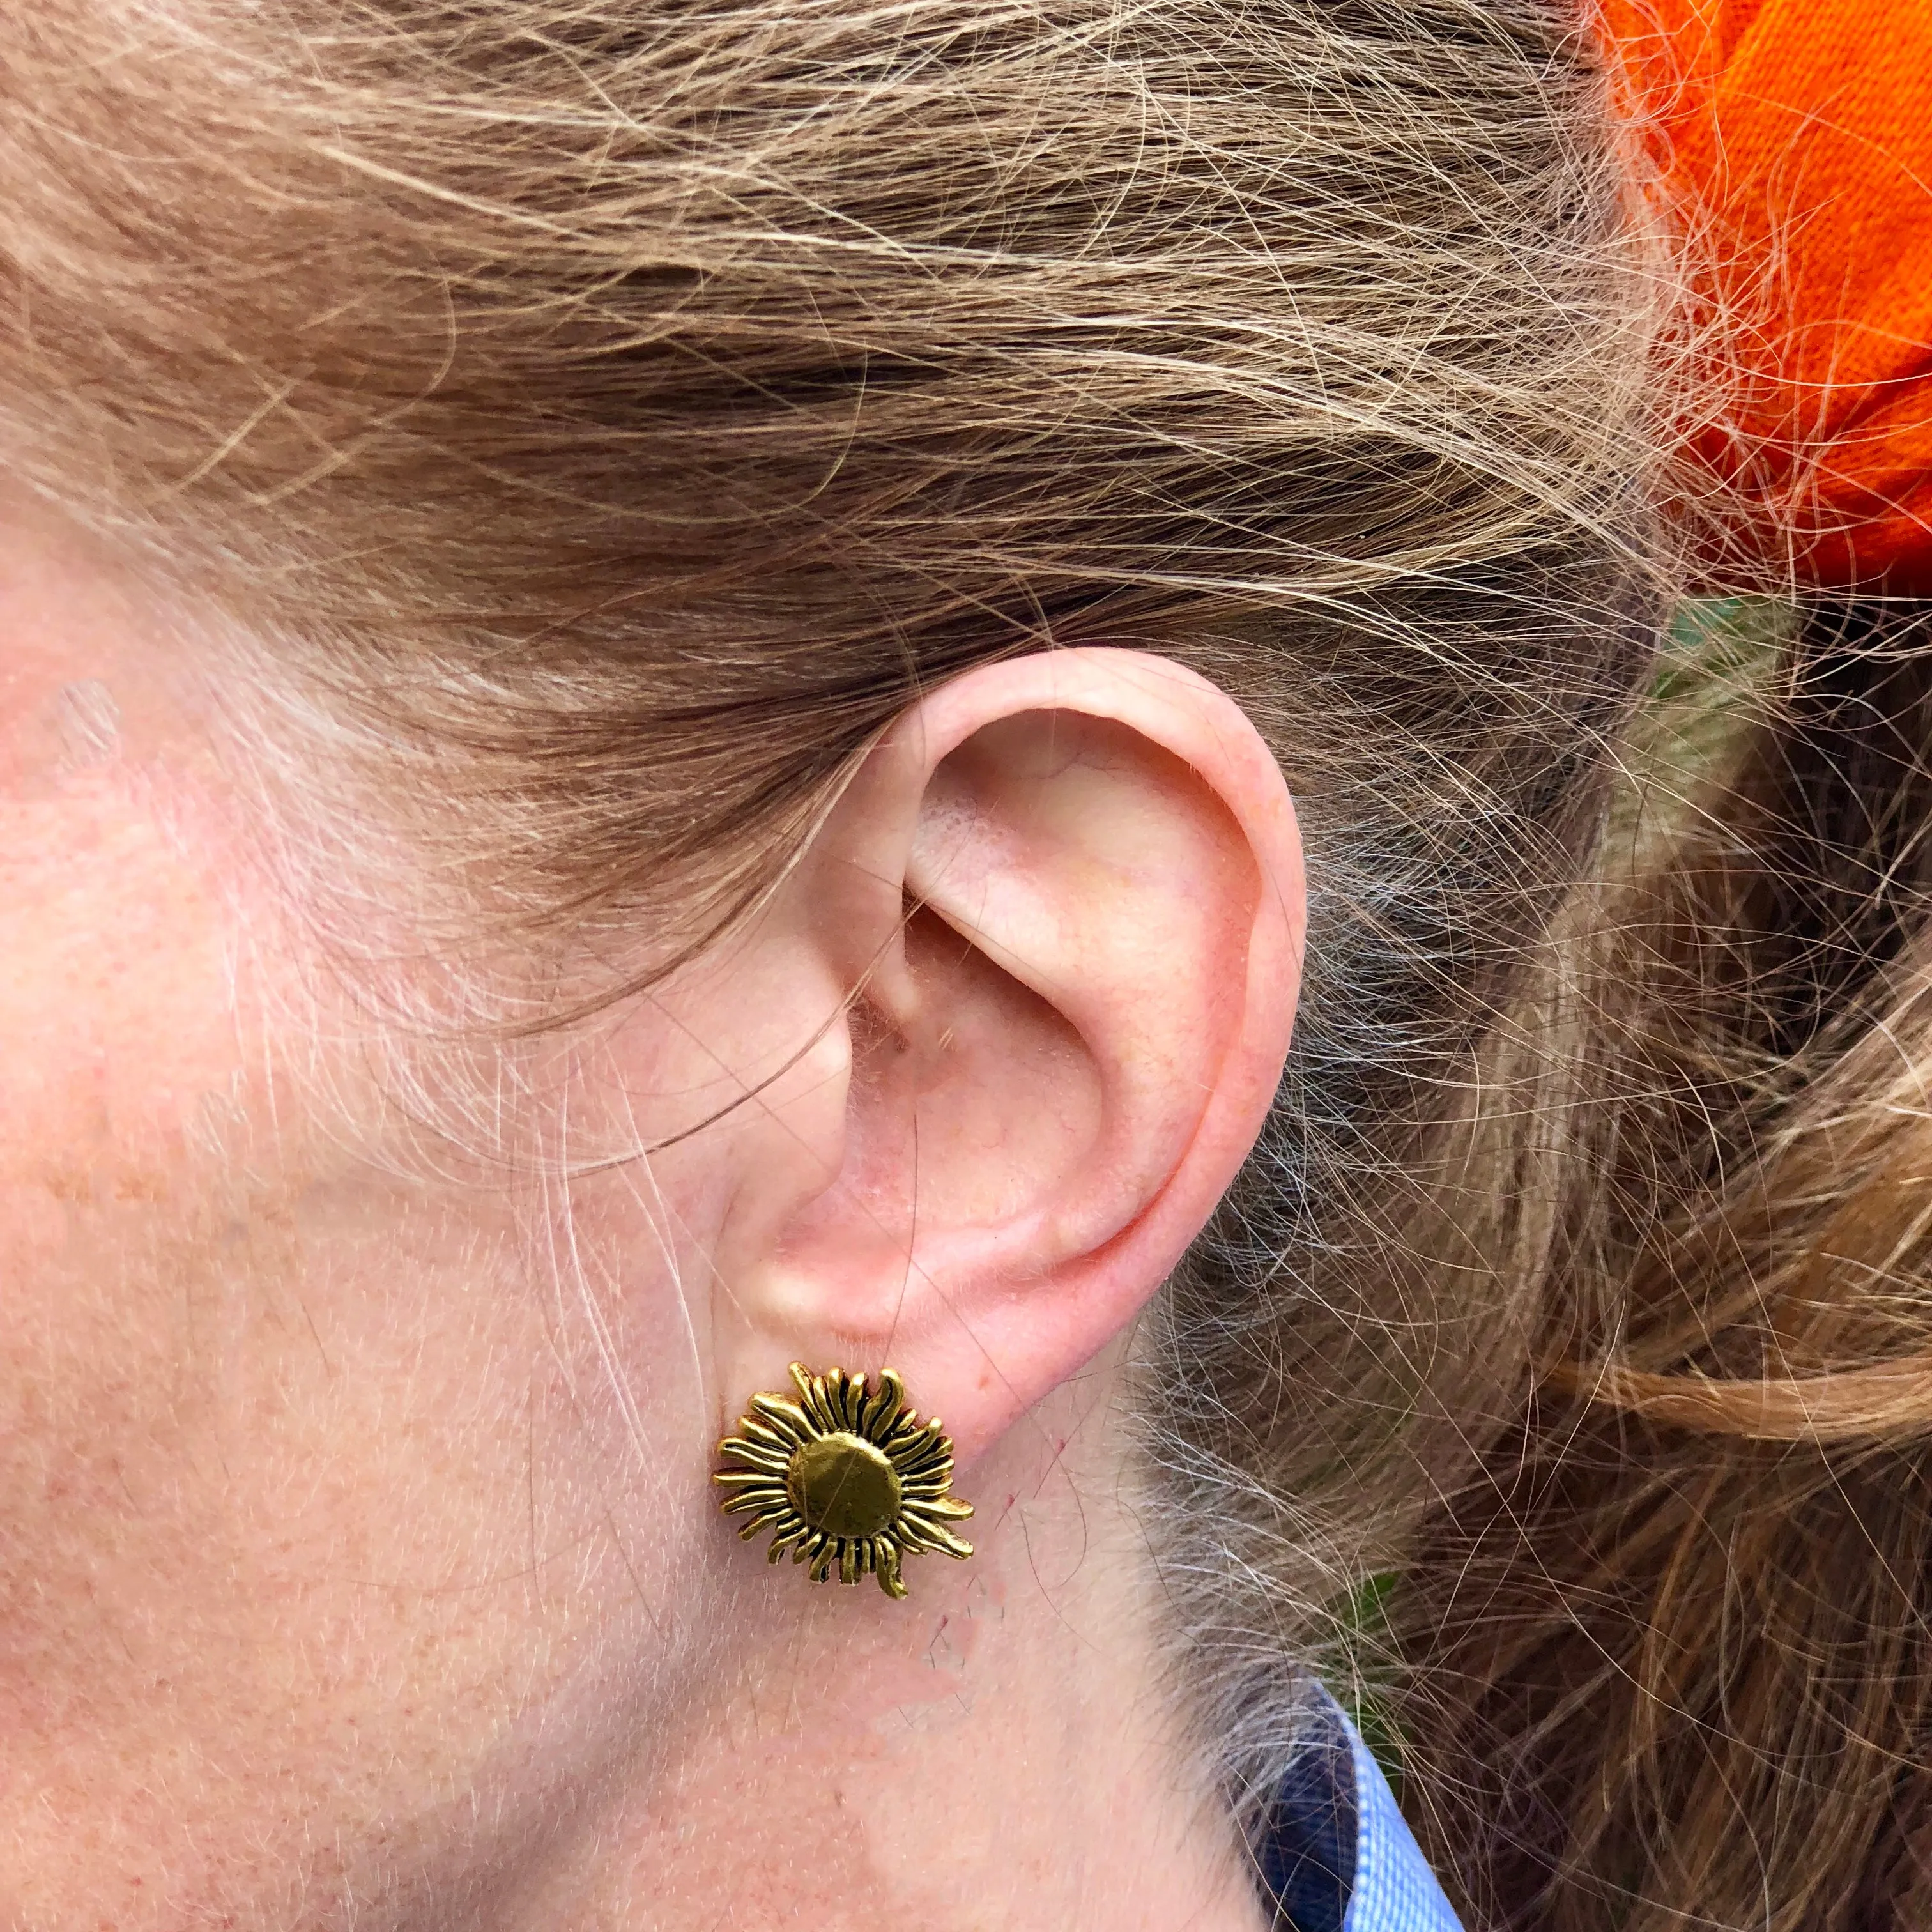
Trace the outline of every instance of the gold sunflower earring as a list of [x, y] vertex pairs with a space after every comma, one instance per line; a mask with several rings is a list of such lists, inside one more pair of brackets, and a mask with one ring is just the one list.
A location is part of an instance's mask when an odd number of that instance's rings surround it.
[[953, 1448], [936, 1416], [922, 1423], [906, 1403], [903, 1382], [896, 1372], [886, 1369], [870, 1393], [866, 1375], [849, 1376], [839, 1367], [818, 1376], [796, 1362], [790, 1368], [798, 1400], [772, 1393], [754, 1394], [737, 1430], [719, 1444], [720, 1468], [712, 1480], [730, 1492], [720, 1506], [727, 1514], [750, 1513], [740, 1535], [748, 1542], [767, 1526], [776, 1528], [767, 1561], [776, 1564], [788, 1547], [796, 1563], [809, 1561], [812, 1580], [825, 1582], [836, 1568], [841, 1582], [852, 1585], [861, 1574], [875, 1574], [884, 1592], [896, 1600], [908, 1595], [900, 1572], [903, 1556], [939, 1550], [961, 1560], [973, 1554], [972, 1546], [952, 1534], [945, 1524], [972, 1515], [972, 1505], [950, 1494]]

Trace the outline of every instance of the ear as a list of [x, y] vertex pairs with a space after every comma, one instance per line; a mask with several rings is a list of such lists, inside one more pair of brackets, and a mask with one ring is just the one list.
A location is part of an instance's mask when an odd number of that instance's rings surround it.
[[910, 709], [870, 755], [778, 902], [760, 952], [785, 958], [808, 1046], [769, 1087], [733, 1146], [732, 1204], [715, 1256], [722, 1297], [712, 1326], [724, 1417], [756, 1389], [784, 1388], [785, 1364], [900, 1371], [920, 1410], [940, 1413], [965, 1461], [1124, 1331], [1199, 1231], [1252, 1145], [1273, 1097], [1290, 1037], [1305, 924], [1301, 848], [1285, 781], [1252, 725], [1224, 693], [1173, 662], [1132, 651], [1084, 648], [1000, 662], [960, 677]]

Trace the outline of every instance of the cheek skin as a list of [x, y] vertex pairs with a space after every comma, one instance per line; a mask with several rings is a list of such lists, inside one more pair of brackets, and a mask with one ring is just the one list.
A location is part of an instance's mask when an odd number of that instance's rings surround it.
[[[313, 1011], [200, 728], [103, 624], [86, 650], [35, 654], [23, 629], [0, 646], [0, 1922], [46, 1929], [220, 1923], [224, 1911], [332, 1923], [321, 1901], [436, 1882], [430, 1845], [448, 1810], [510, 1832], [516, 1794], [548, 1776], [536, 1736], [635, 1723], [640, 1690], [595, 1660], [614, 1598], [654, 1618], [694, 1529], [640, 1514], [583, 1472], [627, 1469], [529, 1233], [508, 1191], [416, 1178], [372, 1124], [387, 1118]], [[64, 716], [76, 676], [111, 691], [122, 714], [117, 742], [75, 743]], [[21, 604], [0, 569], [0, 619]], [[627, 1319], [663, 1318], [643, 1293]]]
[[[157, 1201], [184, 1138], [200, 1122], [216, 1128], [236, 1092], [240, 1061], [221, 917], [206, 883], [192, 875], [155, 825], [99, 780], [78, 784], [67, 798], [8, 802], [0, 811], [0, 1037], [15, 1043], [4, 1076], [6, 1108], [0, 1117], [0, 1171], [26, 1205], [36, 1194], [56, 1208], [106, 1198]], [[62, 1216], [28, 1216], [46, 1228]]]
[[[357, 1731], [386, 1729], [420, 1797], [446, 1744], [475, 1750], [512, 1700], [489, 1678], [504, 1612], [476, 1582], [492, 1552], [488, 1500], [513, 1486], [449, 1418], [512, 1397], [501, 1388], [502, 1332], [440, 1334], [407, 1305], [404, 1283], [427, 1288], [467, 1250], [464, 1295], [473, 1308], [490, 1285], [482, 1241], [453, 1239], [420, 1192], [356, 1182], [307, 1123], [263, 1016], [298, 1004], [280, 986], [189, 739], [76, 772], [33, 756], [40, 707], [14, 734], [0, 829], [0, 1919], [61, 1926], [89, 1899], [130, 1917], [257, 1890], [243, 1846], [392, 1801], [368, 1788]], [[410, 1679], [422, 1701], [454, 1679], [478, 1692], [472, 1737], [412, 1750]], [[472, 1598], [432, 1621], [421, 1612], [435, 1592], [470, 1583]], [[162, 710], [116, 680], [136, 731]]]

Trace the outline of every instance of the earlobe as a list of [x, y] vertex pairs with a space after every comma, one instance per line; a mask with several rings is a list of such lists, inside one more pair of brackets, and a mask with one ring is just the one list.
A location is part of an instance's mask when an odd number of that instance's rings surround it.
[[902, 1372], [922, 1407], [941, 1412], [965, 1462], [1129, 1325], [1213, 1210], [1264, 1120], [1286, 1053], [1298, 980], [1303, 916], [1300, 850], [1285, 782], [1253, 728], [1226, 696], [1168, 661], [1096, 649], [986, 666], [927, 698], [878, 747], [800, 877], [794, 912], [802, 944], [860, 992], [847, 1032], [847, 1078], [816, 1102], [843, 1110], [820, 1184], [794, 1192], [748, 1252], [739, 1244], [732, 1295], [743, 1330], [721, 1370], [733, 1393], [779, 1385], [785, 1362]]

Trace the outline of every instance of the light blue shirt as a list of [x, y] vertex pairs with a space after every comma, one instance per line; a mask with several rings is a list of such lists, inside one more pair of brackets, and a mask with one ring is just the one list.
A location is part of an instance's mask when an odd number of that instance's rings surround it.
[[1282, 1932], [1462, 1932], [1460, 1923], [1401, 1815], [1387, 1780], [1356, 1728], [1331, 1697], [1322, 1691], [1304, 1742], [1278, 1795], [1259, 1861], [1264, 1888], [1276, 1903]]

